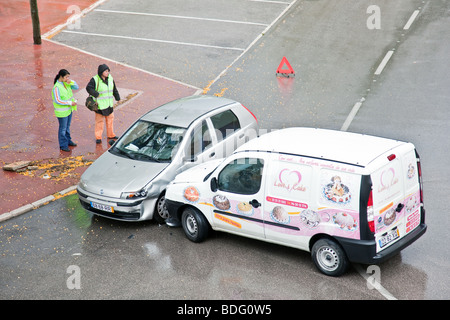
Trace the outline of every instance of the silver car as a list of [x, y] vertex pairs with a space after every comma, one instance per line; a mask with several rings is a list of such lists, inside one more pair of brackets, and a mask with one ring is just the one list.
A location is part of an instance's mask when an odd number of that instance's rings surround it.
[[94, 214], [118, 220], [137, 221], [154, 219], [162, 224], [168, 216], [164, 196], [166, 187], [178, 173], [203, 162], [226, 157], [245, 142], [257, 136], [258, 125], [256, 117], [244, 105], [229, 99], [211, 96], [192, 96], [170, 102], [148, 112], [139, 119], [114, 143], [112, 147], [95, 161], [83, 174], [77, 187], [78, 196], [83, 207]]

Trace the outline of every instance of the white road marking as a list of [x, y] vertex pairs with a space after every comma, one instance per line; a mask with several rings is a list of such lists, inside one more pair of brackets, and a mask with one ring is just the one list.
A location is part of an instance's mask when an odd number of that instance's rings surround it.
[[116, 35], [112, 35], [95, 33], [90, 33], [77, 31], [63, 30], [62, 33], [67, 33], [83, 35], [102, 37], [116, 38], [132, 40], [145, 41], [163, 43], [190, 46], [201, 47], [219, 49], [228, 50], [241, 51], [246, 50], [242, 48], [228, 47], [209, 45], [194, 43], [183, 42], [164, 40], [147, 38], [133, 37]]
[[102, 4], [108, 0], [99, 0], [94, 3], [87, 8], [83, 10], [79, 13], [73, 15], [66, 20], [66, 22], [55, 27], [43, 35], [42, 34], [42, 38], [49, 40], [61, 30], [87, 14]]
[[420, 11], [419, 10], [415, 10], [406, 24], [403, 29], [406, 30], [408, 30], [416, 18]]
[[[361, 101], [357, 102], [353, 107], [346, 119], [340, 130], [343, 131], [347, 131], [354, 118], [361, 107], [364, 100], [362, 97]], [[395, 51], [391, 50], [386, 53], [386, 54], [374, 73], [376, 75], [380, 75], [389, 61]], [[415, 10], [410, 17], [403, 29], [408, 30], [411, 26], [420, 12], [420, 10]]]
[[386, 65], [390, 59], [394, 52], [395, 51], [391, 50], [389, 51], [388, 51], [380, 64], [376, 70], [374, 74], [377, 75], [381, 74]]
[[244, 24], [250, 25], [267, 26], [267, 24], [258, 23], [252, 22], [241, 21], [227, 20], [220, 19], [206, 18], [187, 16], [171, 15], [161, 14], [145, 13], [125, 11], [108, 10], [100, 9], [96, 9], [93, 11], [100, 12], [111, 13], [122, 14], [135, 15], [150, 16], [161, 17], [181, 19], [199, 20], [225, 23]]
[[347, 118], [342, 126], [340, 130], [343, 131], [347, 131], [350, 125], [355, 117], [361, 106], [363, 101], [356, 102], [352, 109]]
[[50, 39], [45, 39], [44, 37], [45, 40], [53, 43], [59, 45], [67, 47], [79, 52], [98, 58], [105, 61], [109, 61], [125, 67], [139, 71], [153, 76], [185, 86], [197, 90], [196, 93], [197, 95], [197, 92], [201, 92], [201, 89], [197, 87], [177, 80], [166, 77], [163, 76], [140, 68], [129, 65], [125, 63], [119, 62], [115, 60], [95, 54], [75, 47], [55, 41]]
[[297, 1], [298, 0], [293, 0], [277, 17], [275, 20], [273, 20], [271, 24], [267, 26], [265, 30], [254, 39], [249, 45], [239, 56], [235, 58], [232, 63], [227, 66], [221, 73], [204, 88], [204, 92], [206, 89], [206, 91], [226, 73], [231, 67], [235, 63], [248, 51], [249, 51], [252, 46], [267, 32]]

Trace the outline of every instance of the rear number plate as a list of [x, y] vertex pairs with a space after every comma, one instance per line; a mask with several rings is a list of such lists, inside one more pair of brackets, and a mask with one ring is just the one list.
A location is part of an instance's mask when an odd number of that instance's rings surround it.
[[384, 247], [385, 246], [391, 242], [395, 240], [400, 236], [399, 233], [398, 228], [394, 228], [396, 229], [391, 230], [385, 235], [378, 240], [380, 248]]
[[94, 202], [90, 202], [91, 207], [96, 209], [104, 211], [113, 213], [114, 211], [113, 207], [101, 204], [99, 204]]

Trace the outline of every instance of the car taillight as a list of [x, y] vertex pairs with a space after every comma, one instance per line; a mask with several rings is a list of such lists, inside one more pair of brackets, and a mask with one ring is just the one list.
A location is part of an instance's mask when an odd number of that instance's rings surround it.
[[254, 118], [257, 123], [258, 123], [258, 119], [256, 117], [253, 113], [254, 112], [251, 112], [248, 108], [243, 105], [242, 105]]
[[369, 228], [372, 233], [376, 232], [375, 231], [374, 217], [373, 204], [372, 191], [371, 189], [369, 196], [367, 204], [367, 219]]

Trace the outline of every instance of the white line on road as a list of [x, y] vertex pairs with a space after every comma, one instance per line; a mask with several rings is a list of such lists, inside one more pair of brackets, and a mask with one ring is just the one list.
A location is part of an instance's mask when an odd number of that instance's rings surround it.
[[386, 65], [390, 59], [394, 52], [395, 51], [391, 50], [389, 51], [388, 51], [380, 64], [376, 70], [374, 74], [377, 75], [381, 74]]
[[353, 107], [347, 118], [342, 126], [340, 130], [343, 131], [347, 131], [350, 125], [355, 117], [361, 106], [363, 101], [363, 99], [360, 100], [362, 101], [357, 102]]
[[134, 15], [151, 16], [160, 17], [171, 18], [184, 19], [197, 20], [208, 21], [226, 23], [242, 24], [253, 25], [263, 26], [265, 27], [268, 25], [266, 24], [251, 22], [242, 21], [226, 20], [221, 19], [205, 18], [195, 17], [189, 16], [167, 15], [163, 14], [143, 13], [137, 12], [123, 11], [109, 10], [101, 9], [97, 9], [93, 11], [100, 12], [110, 13], [123, 14]]
[[132, 40], [145, 41], [163, 43], [190, 46], [201, 47], [219, 49], [228, 50], [241, 51], [246, 50], [242, 48], [228, 47], [209, 45], [193, 43], [181, 42], [165, 40], [154, 39], [146, 38], [134, 37], [115, 35], [101, 34], [95, 33], [91, 33], [65, 30], [61, 32], [67, 33], [85, 35], [92, 36], [105, 37], [125, 39]]
[[406, 30], [408, 30], [416, 18], [420, 11], [419, 10], [415, 10], [406, 24], [403, 29]]

